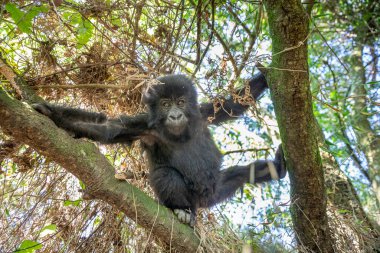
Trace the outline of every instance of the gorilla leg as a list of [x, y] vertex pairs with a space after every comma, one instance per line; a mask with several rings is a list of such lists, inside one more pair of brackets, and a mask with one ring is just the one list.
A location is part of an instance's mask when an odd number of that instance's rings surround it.
[[212, 198], [207, 200], [206, 203], [202, 201], [201, 207], [209, 207], [214, 205], [233, 196], [237, 189], [241, 187], [246, 183], [260, 183], [269, 181], [273, 180], [277, 180], [285, 177], [286, 171], [285, 163], [281, 146], [280, 146], [276, 153], [274, 161], [260, 160], [256, 161], [250, 165], [244, 166], [234, 166], [222, 171], [216, 188], [215, 193]]
[[[199, 201], [197, 196], [191, 191], [189, 186], [187, 185], [183, 176], [176, 170], [170, 167], [160, 167], [150, 172], [149, 180], [154, 191], [161, 204], [162, 204], [169, 208], [173, 209], [175, 214], [177, 215], [181, 222], [188, 223], [194, 227], [195, 223], [196, 212], [199, 205]], [[190, 208], [190, 212], [183, 211]]]

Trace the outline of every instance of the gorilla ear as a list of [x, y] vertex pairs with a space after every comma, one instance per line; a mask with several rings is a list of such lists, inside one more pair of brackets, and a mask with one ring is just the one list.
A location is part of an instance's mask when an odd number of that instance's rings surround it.
[[144, 92], [143, 94], [142, 101], [144, 104], [148, 104], [154, 102], [157, 96], [157, 93], [153, 85], [148, 85], [148, 86]]

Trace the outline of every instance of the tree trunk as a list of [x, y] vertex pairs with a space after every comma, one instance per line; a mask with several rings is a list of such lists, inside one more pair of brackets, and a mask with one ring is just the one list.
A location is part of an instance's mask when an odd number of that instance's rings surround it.
[[300, 1], [284, 1], [269, 0], [264, 2], [268, 15], [270, 32], [272, 40], [272, 65], [267, 77], [279, 127], [291, 183], [291, 211], [295, 231], [300, 250], [311, 252], [333, 252], [333, 241], [328, 228], [328, 219], [326, 211], [326, 198], [323, 169], [319, 152], [316, 124], [312, 109], [312, 99], [309, 82], [307, 42], [309, 34], [309, 21], [306, 13]]
[[356, 82], [353, 85], [354, 89], [352, 94], [354, 99], [353, 114], [351, 119], [354, 132], [355, 133], [360, 150], [363, 152], [368, 164], [368, 174], [371, 185], [377, 199], [377, 203], [380, 203], [380, 136], [377, 135], [372, 128], [368, 118], [367, 105], [368, 94], [364, 84], [367, 82], [365, 70], [363, 63], [363, 45], [358, 42], [354, 49], [351, 61], [353, 72], [357, 74], [356, 78], [352, 79]]

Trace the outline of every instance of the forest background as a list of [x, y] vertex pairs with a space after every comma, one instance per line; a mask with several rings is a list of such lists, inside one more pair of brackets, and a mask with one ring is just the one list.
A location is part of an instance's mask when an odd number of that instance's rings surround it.
[[[363, 252], [374, 252], [379, 248], [380, 200], [380, 166], [379, 67], [380, 5], [373, 0], [331, 1], [224, 1], [210, 0], [171, 1], [86, 0], [15, 1], [3, 0], [0, 6], [0, 228], [0, 252], [240, 252]], [[31, 103], [46, 101], [103, 112], [110, 116], [142, 112], [141, 93], [152, 78], [169, 73], [184, 73], [194, 79], [202, 101], [217, 101], [232, 94], [257, 72], [259, 68], [266, 75], [270, 89], [259, 102], [251, 104], [250, 111], [240, 119], [211, 129], [218, 146], [225, 153], [224, 165], [245, 164], [257, 159], [271, 158], [279, 143], [283, 143], [289, 174], [285, 180], [265, 185], [246, 185], [240, 195], [210, 210], [201, 210], [195, 231], [177, 221], [170, 211], [156, 203], [147, 181], [146, 163], [138, 142], [130, 147], [120, 145], [104, 146], [85, 140], [75, 140], [30, 108]], [[114, 177], [115, 171], [127, 177], [127, 181], [117, 181]]]

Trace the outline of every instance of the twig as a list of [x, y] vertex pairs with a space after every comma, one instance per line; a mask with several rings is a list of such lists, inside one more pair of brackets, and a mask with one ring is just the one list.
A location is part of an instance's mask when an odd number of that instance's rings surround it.
[[200, 65], [201, 53], [201, 36], [202, 12], [202, 0], [198, 0], [198, 3], [196, 8], [197, 24], [197, 30], [196, 49], [196, 62], [198, 66]]
[[241, 25], [248, 35], [253, 36], [252, 30], [251, 32], [244, 22], [242, 22], [238, 16], [233, 10], [231, 6], [231, 4], [227, 4], [227, 7], [226, 7], [228, 11], [234, 18], [235, 19], [237, 20], [240, 25]]
[[214, 34], [215, 18], [215, 5], [214, 0], [211, 1], [212, 9], [212, 15], [211, 32], [209, 38], [208, 43], [202, 55], [197, 63], [196, 69], [194, 71], [192, 75], [193, 78], [195, 75], [198, 71], [204, 58], [206, 55], [211, 45], [213, 38]]
[[[265, 67], [262, 65], [261, 64], [259, 69], [262, 71], [266, 73], [268, 69], [271, 69], [283, 71], [298, 72], [305, 72], [306, 74], [307, 70], [303, 70], [291, 69], [287, 69], [272, 67]], [[265, 72], [264, 70], [265, 68]]]
[[31, 88], [36, 89], [44, 89], [48, 88], [57, 89], [85, 89], [92, 88], [111, 89], [130, 89], [131, 87], [131, 85], [119, 85], [101, 84], [94, 83], [92, 84], [87, 84], [67, 85], [39, 85], [31, 86]]
[[305, 8], [307, 13], [310, 17], [312, 9], [315, 3], [315, 1], [313, 0], [303, 0], [302, 3], [302, 4], [307, 6]]
[[227, 155], [235, 153], [240, 153], [251, 152], [268, 151], [272, 149], [270, 148], [260, 148], [262, 149], [254, 148], [249, 148], [251, 149], [246, 149], [232, 150], [224, 152], [223, 151], [223, 155]]
[[250, 35], [249, 40], [249, 45], [245, 53], [243, 54], [242, 61], [238, 69], [238, 72], [236, 73], [236, 77], [240, 76], [241, 71], [244, 69], [251, 53], [253, 47], [255, 43], [257, 38], [257, 34], [258, 34], [260, 30], [262, 11], [262, 5], [260, 5], [258, 12], [257, 18], [255, 26], [255, 32], [254, 34], [250, 33], [247, 33]]
[[336, 57], [339, 62], [344, 68], [345, 69], [347, 74], [349, 74], [350, 71], [348, 69], [343, 62], [336, 53], [331, 47], [324, 36], [323, 35], [320, 31], [316, 24], [311, 20], [312, 23], [315, 28], [315, 29], [321, 37], [324, 42], [331, 51], [335, 57]]

